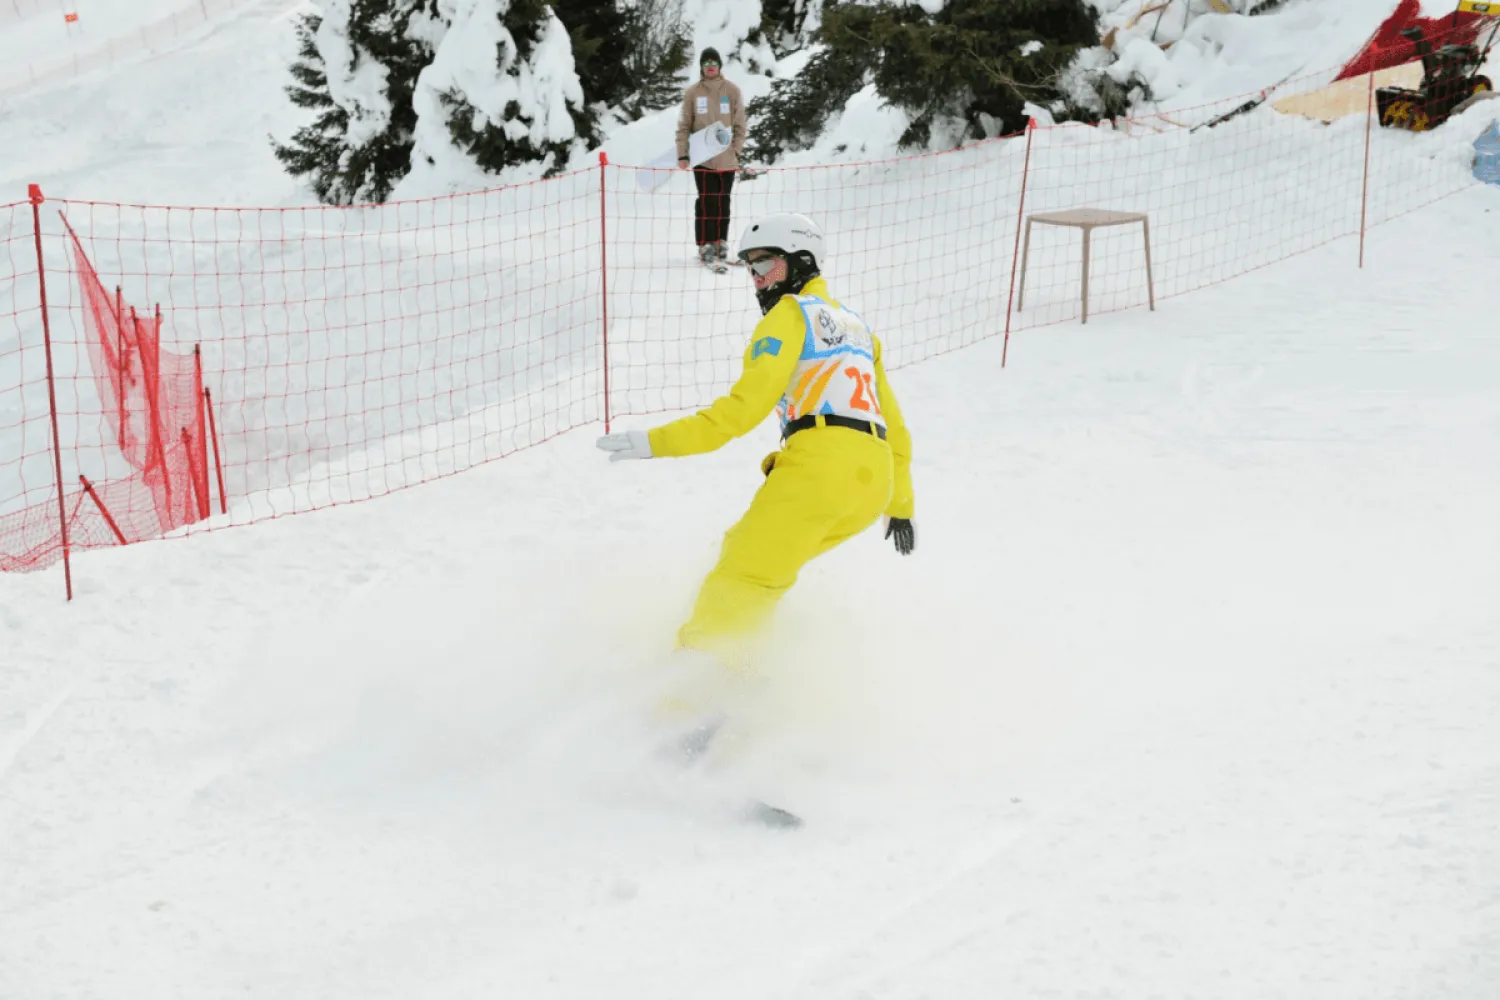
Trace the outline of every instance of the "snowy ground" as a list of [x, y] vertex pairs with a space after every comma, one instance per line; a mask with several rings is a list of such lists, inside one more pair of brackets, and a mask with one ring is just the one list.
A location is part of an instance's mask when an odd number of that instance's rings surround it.
[[626, 718], [725, 527], [750, 496], [770, 430], [702, 460], [609, 467], [592, 448], [592, 428], [461, 477], [365, 505], [78, 560], [79, 601], [63, 606], [57, 573], [0, 578], [7, 669], [0, 676], [0, 996], [220, 997], [967, 996], [1488, 999], [1500, 973], [1500, 780], [1497, 544], [1500, 349], [1491, 333], [1500, 200], [1480, 189], [1376, 231], [1368, 271], [1350, 270], [1346, 243], [1166, 305], [1023, 334], [1003, 374], [994, 342], [902, 371], [897, 383], [916, 433], [920, 550], [903, 561], [869, 534], [807, 571], [780, 619], [763, 691], [746, 712], [763, 742], [728, 764], [714, 788], [755, 788], [807, 813], [809, 827], [787, 836], [724, 823], [698, 793], [642, 774]]
[[110, 0], [12, 0], [0, 7], [0, 100], [70, 83], [100, 70], [128, 73], [144, 56], [168, 52], [193, 42], [202, 35], [202, 26], [223, 22], [247, 7], [259, 4], [262, 0], [132, 0], [128, 4]]
[[[609, 466], [592, 446], [595, 426], [451, 479], [364, 504], [77, 559], [78, 601], [62, 603], [60, 571], [0, 577], [0, 998], [48, 998], [721, 997], [1492, 1000], [1500, 974], [1500, 707], [1499, 346], [1494, 335], [1500, 192], [1478, 188], [1373, 230], [1365, 272], [1349, 240], [1162, 304], [1016, 334], [1003, 372], [998, 339], [898, 371], [894, 379], [916, 436], [919, 551], [903, 561], [871, 533], [809, 568], [782, 612], [743, 724], [756, 739], [699, 783], [645, 769], [635, 715], [718, 540], [754, 490], [772, 429], [702, 459]], [[290, 205], [308, 200], [272, 163], [264, 133], [286, 134], [284, 6], [268, 0], [120, 79], [99, 75], [11, 102], [1, 189], [141, 201]], [[791, 835], [742, 828], [722, 818], [716, 802], [749, 789], [804, 812], [809, 826]], [[1445, 136], [1378, 138], [1377, 162], [1404, 155], [1410, 177], [1463, 176]], [[706, 277], [696, 300], [727, 341], [750, 302], [743, 280]], [[657, 147], [650, 122], [615, 138], [612, 159]], [[1407, 206], [1391, 189], [1371, 193], [1381, 218]], [[1315, 232], [1348, 232], [1352, 200]]]
[[143, 54], [125, 66], [88, 72], [77, 78], [10, 95], [0, 102], [0, 136], [11, 153], [0, 159], [0, 201], [25, 199], [27, 183], [39, 183], [50, 196], [156, 204], [264, 205], [313, 202], [314, 198], [277, 166], [268, 136], [286, 139], [300, 120], [281, 89], [291, 80], [286, 68], [296, 48], [290, 20], [298, 6], [288, 0], [246, 0], [239, 6], [180, 38], [178, 46], [156, 54]]

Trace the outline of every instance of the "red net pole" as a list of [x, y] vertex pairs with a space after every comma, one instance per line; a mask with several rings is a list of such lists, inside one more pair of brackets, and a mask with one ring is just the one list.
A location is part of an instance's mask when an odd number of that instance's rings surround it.
[[[208, 499], [201, 491], [198, 476], [190, 473], [188, 477], [192, 488], [192, 499], [197, 510], [201, 516], [206, 516], [205, 512], [208, 505]], [[185, 455], [191, 455], [196, 446], [189, 428], [183, 427], [180, 433], [181, 445]]]
[[[172, 485], [166, 461], [166, 444], [162, 434], [160, 396], [159, 342], [153, 336], [140, 352], [142, 363], [142, 378], [147, 426], [146, 474], [148, 481], [156, 481], [159, 491], [158, 516], [169, 521], [172, 508]], [[130, 321], [138, 343], [141, 339], [142, 324], [135, 307], [130, 308]]]
[[213, 454], [219, 495], [221, 506], [221, 513], [227, 514], [227, 501], [215, 416], [212, 404], [211, 390], [205, 387], [203, 393], [208, 424], [213, 450]]
[[208, 480], [208, 444], [207, 440], [205, 406], [201, 351], [201, 345], [194, 345], [194, 395], [196, 399], [195, 424], [193, 432], [195, 451], [190, 467], [199, 503], [199, 519], [207, 519], [210, 515], [210, 492]]
[[1362, 269], [1365, 264], [1365, 253], [1367, 226], [1372, 134], [1374, 125], [1375, 109], [1375, 75], [1372, 71], [1368, 77], [1368, 91], [1362, 189], [1359, 249], [1359, 265]]
[[599, 154], [600, 174], [600, 260], [603, 370], [603, 412], [605, 434], [610, 432], [610, 402], [609, 355], [607, 228], [607, 181], [606, 174], [609, 163], [607, 153], [601, 149]]
[[67, 599], [71, 601], [73, 597], [68, 523], [66, 511], [61, 456], [61, 450], [50, 320], [47, 301], [40, 207], [45, 199], [39, 185], [33, 184], [27, 189], [32, 204], [39, 290], [44, 342], [54, 456], [58, 507]]
[[128, 544], [126, 537], [121, 530], [105, 504], [96, 491], [92, 483], [84, 476], [80, 474], [79, 478], [87, 495], [93, 500], [111, 531], [122, 546]]
[[127, 443], [126, 373], [128, 365], [126, 353], [126, 341], [123, 322], [124, 302], [122, 286], [116, 285], [115, 319], [117, 335], [117, 350], [116, 359], [118, 371], [116, 382], [118, 390], [119, 447], [122, 452], [126, 450]]
[[1026, 188], [1029, 176], [1033, 137], [1035, 130], [1035, 119], [1028, 119], [1026, 131], [1026, 148], [1020, 197], [1018, 202], [1017, 221], [1013, 251], [1009, 296], [1007, 306], [1004, 342], [1002, 349], [1002, 368], [1005, 367], [1008, 357], [1008, 346], [1014, 303], [1017, 271], [1020, 255], [1021, 234], [1024, 222]]

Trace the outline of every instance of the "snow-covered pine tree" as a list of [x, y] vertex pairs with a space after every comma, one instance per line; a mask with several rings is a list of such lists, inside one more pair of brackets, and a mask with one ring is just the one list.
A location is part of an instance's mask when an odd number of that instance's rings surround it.
[[[673, 103], [681, 96], [678, 75], [691, 56], [681, 22], [681, 0], [401, 0], [316, 0], [319, 10], [298, 20], [299, 56], [292, 67], [291, 101], [317, 114], [284, 145], [272, 139], [275, 153], [291, 175], [307, 178], [320, 200], [332, 204], [386, 200], [414, 168], [420, 176], [403, 194], [489, 183], [481, 175], [533, 160], [549, 173], [562, 169], [573, 146], [598, 143], [608, 122], [629, 120]], [[442, 65], [425, 79], [426, 91], [418, 100], [418, 79], [443, 47]], [[447, 175], [451, 183], [436, 184], [437, 174]], [[457, 147], [459, 163], [445, 147]]]
[[1172, 100], [1187, 82], [1180, 68], [1198, 66], [1220, 59], [1225, 46], [1225, 21], [1232, 22], [1243, 16], [1262, 16], [1279, 10], [1283, 0], [1153, 0], [1145, 5], [1136, 0], [1091, 0], [1101, 13], [1101, 45], [1085, 53], [1070, 70], [1066, 88], [1072, 104], [1097, 116], [1112, 118], [1144, 109], [1147, 103]]
[[609, 122], [634, 121], [646, 113], [673, 105], [682, 97], [679, 75], [690, 60], [689, 39], [682, 27], [681, 0], [551, 0], [551, 6], [570, 36], [575, 66], [583, 89], [587, 122], [581, 137], [593, 144], [601, 140]]
[[870, 69], [869, 54], [823, 43], [820, 31], [814, 38], [814, 50], [800, 74], [774, 81], [770, 94], [751, 100], [747, 108], [749, 123], [747, 147], [750, 161], [770, 164], [785, 152], [809, 148], [823, 132], [830, 118], [842, 110], [852, 96], [864, 86]]
[[[1061, 99], [1060, 79], [1079, 52], [1099, 42], [1097, 12], [1083, 0], [949, 0], [945, 7], [919, 22], [902, 25], [893, 20], [868, 24], [882, 55], [874, 80], [881, 96], [907, 111], [912, 120], [901, 140], [903, 146], [925, 146], [936, 127], [960, 141], [1021, 131], [1027, 124], [1026, 103], [1045, 105]], [[862, 33], [860, 18], [839, 18], [833, 29], [851, 43]]]
[[623, 70], [628, 41], [625, 12], [617, 0], [550, 0], [552, 9], [569, 34], [575, 68], [582, 88], [586, 122], [580, 136], [591, 142], [597, 141], [601, 119], [623, 104], [632, 89], [632, 82]]
[[410, 173], [398, 192], [403, 197], [479, 188], [493, 181], [485, 176], [529, 164], [521, 176], [552, 176], [564, 170], [574, 145], [588, 138], [589, 120], [567, 30], [545, 0], [437, 0], [447, 26], [431, 61], [418, 78], [413, 100], [417, 123]]
[[435, 0], [317, 0], [321, 12], [304, 15], [298, 22], [299, 56], [291, 68], [294, 83], [285, 89], [294, 105], [317, 112], [313, 121], [297, 130], [286, 145], [272, 141], [275, 154], [291, 175], [307, 178], [322, 203], [343, 205], [364, 201], [383, 202], [408, 171], [416, 121], [411, 99], [417, 76], [433, 54]]
[[825, 0], [762, 0], [761, 33], [777, 57], [781, 58], [803, 47], [810, 33], [815, 32]]
[[636, 120], [648, 112], [672, 106], [681, 100], [684, 83], [680, 76], [692, 59], [691, 40], [683, 25], [683, 0], [617, 0], [624, 19], [623, 33], [626, 40], [619, 70], [632, 87], [618, 104], [626, 120]]
[[804, 148], [823, 131], [826, 121], [863, 87], [872, 82], [881, 97], [907, 114], [909, 124], [900, 141], [903, 147], [943, 146], [1022, 129], [1026, 123], [1025, 104], [1061, 104], [1063, 74], [1080, 52], [1099, 43], [1096, 11], [1084, 0], [924, 0], [919, 4], [889, 0], [862, 2], [826, 0], [814, 41], [819, 47], [800, 76], [774, 84], [771, 94], [750, 104], [752, 157], [769, 162], [786, 150]]

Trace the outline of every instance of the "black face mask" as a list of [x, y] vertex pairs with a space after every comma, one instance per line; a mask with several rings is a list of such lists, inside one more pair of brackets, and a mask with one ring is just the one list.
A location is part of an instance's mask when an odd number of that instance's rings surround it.
[[786, 295], [800, 293], [807, 283], [820, 274], [820, 270], [811, 254], [804, 251], [784, 258], [787, 262], [787, 277], [781, 281], [761, 289], [757, 289], [755, 294], [764, 316]]

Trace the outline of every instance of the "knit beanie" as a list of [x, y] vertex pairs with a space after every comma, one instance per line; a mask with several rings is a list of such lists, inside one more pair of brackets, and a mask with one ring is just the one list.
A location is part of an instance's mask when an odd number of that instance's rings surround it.
[[723, 62], [717, 49], [713, 47], [706, 47], [700, 55], [699, 64], [701, 70], [703, 63], [711, 60], [717, 62], [722, 69]]

